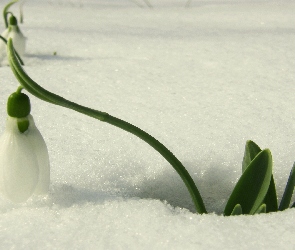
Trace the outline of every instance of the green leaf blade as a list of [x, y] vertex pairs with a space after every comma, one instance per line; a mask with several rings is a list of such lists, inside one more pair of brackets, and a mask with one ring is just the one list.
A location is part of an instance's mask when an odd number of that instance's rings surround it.
[[264, 202], [266, 205], [266, 212], [274, 212], [278, 211], [278, 204], [276, 190], [274, 179], [273, 175], [272, 174], [268, 191], [265, 197]]
[[294, 188], [295, 184], [295, 163], [294, 163], [288, 179], [284, 193], [282, 199], [280, 203], [279, 210], [281, 211], [287, 209], [289, 207], [293, 193]]
[[243, 214], [254, 214], [259, 207], [262, 203], [268, 190], [271, 179], [272, 173], [272, 158], [270, 150], [265, 149], [257, 155], [246, 169], [239, 180], [234, 189], [228, 201], [224, 211], [224, 215], [229, 216], [232, 212], [236, 204], [240, 204], [243, 209]]
[[[278, 211], [278, 206], [276, 190], [274, 179], [272, 175], [268, 191], [265, 197], [264, 202], [266, 205], [266, 211], [269, 212], [273, 212]], [[260, 147], [254, 142], [250, 140], [246, 142], [244, 155], [242, 165], [242, 171], [244, 172], [253, 159], [255, 158], [258, 153], [262, 151]]]

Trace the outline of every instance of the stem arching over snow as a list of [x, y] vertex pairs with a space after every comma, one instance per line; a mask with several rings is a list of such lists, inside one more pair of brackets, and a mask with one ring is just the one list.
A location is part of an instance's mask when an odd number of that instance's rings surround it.
[[8, 57], [11, 68], [16, 77], [22, 86], [29, 92], [35, 96], [47, 102], [77, 111], [78, 112], [120, 128], [138, 137], [150, 145], [164, 157], [173, 167], [180, 176], [185, 184], [190, 194], [196, 209], [197, 213], [207, 213], [206, 209], [199, 191], [189, 173], [179, 160], [175, 157], [173, 153], [170, 151], [161, 143], [156, 139], [141, 129], [127, 122], [112, 116], [107, 113], [92, 109], [67, 100], [60, 96], [50, 92], [40, 86], [29, 77], [22, 68], [15, 54], [12, 39], [8, 39]]

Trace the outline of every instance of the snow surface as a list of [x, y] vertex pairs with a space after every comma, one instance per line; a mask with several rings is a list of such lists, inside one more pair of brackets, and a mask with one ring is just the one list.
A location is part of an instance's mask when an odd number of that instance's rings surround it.
[[[12, 204], [0, 198], [0, 249], [295, 249], [295, 209], [265, 215], [225, 217], [220, 215], [231, 192], [241, 173], [241, 164], [246, 140], [251, 139], [263, 148], [270, 148], [274, 161], [274, 175], [280, 200], [295, 157], [295, 25], [295, 3], [291, 1], [241, 1], [227, 0], [206, 1], [192, 0], [189, 8], [184, 8], [186, 1], [176, 0], [149, 0], [154, 9], [146, 8], [144, 1], [106, 0], [29, 0], [24, 6], [24, 23], [20, 26], [27, 39], [26, 70], [32, 78], [44, 87], [73, 101], [111, 114], [132, 123], [153, 135], [171, 150], [185, 166], [196, 182], [210, 215], [196, 214], [190, 197], [183, 183], [171, 166], [155, 151], [142, 141], [119, 129], [80, 114], [41, 101], [32, 96], [32, 114], [47, 143], [51, 162], [51, 188], [48, 197], [34, 197], [24, 204]], [[0, 95], [0, 133], [4, 131], [7, 96], [17, 89], [17, 83], [9, 67], [2, 63]], [[18, 15], [18, 7], [13, 5], [12, 11]], [[1, 1], [0, 10], [4, 5], [6, 1]]]

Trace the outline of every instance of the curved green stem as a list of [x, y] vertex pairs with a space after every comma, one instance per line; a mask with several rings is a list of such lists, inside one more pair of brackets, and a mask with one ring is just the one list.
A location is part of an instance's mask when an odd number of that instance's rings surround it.
[[14, 3], [18, 2], [18, 0], [14, 0], [10, 2], [4, 7], [3, 12], [3, 16], [5, 24], [5, 27], [8, 28], [8, 22], [7, 17], [9, 13], [8, 10]]
[[20, 3], [20, 23], [23, 23], [24, 21], [23, 9], [24, 1]]
[[8, 15], [10, 15], [8, 14], [13, 15], [13, 13], [9, 11], [8, 11], [4, 13], [3, 11], [3, 16], [5, 23], [5, 28], [7, 29], [9, 26]]
[[23, 89], [23, 86], [21, 85], [17, 88], [16, 93], [20, 94]]
[[200, 194], [193, 180], [186, 169], [178, 159], [174, 156], [172, 152], [168, 150], [165, 146], [153, 137], [144, 131], [137, 127], [127, 122], [112, 116], [108, 115], [104, 121], [110, 124], [120, 128], [128, 132], [129, 132], [138, 137], [147, 143], [151, 146], [163, 156], [173, 167], [180, 176], [185, 184], [191, 196], [195, 206], [198, 213], [207, 213], [202, 199]]
[[191, 196], [195, 206], [197, 213], [207, 213], [202, 199], [200, 194], [193, 180], [186, 169], [178, 159], [161, 143], [153, 137], [144, 131], [137, 127], [127, 122], [112, 116], [107, 113], [96, 110], [86, 107], [80, 105], [73, 102], [67, 100], [62, 97], [48, 91], [40, 86], [29, 77], [22, 68], [17, 59], [14, 52], [12, 40], [9, 38], [8, 45], [8, 54], [9, 62], [13, 71], [16, 77], [24, 88], [32, 94], [41, 99], [48, 102], [71, 109], [86, 115], [108, 123], [124, 130], [131, 133], [146, 142], [162, 155], [173, 167], [177, 172], [180, 176], [185, 184]]

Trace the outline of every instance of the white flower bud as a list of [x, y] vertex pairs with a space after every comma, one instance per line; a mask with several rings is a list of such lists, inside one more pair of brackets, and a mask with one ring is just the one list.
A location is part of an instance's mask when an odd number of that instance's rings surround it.
[[[16, 203], [25, 201], [34, 194], [44, 194], [48, 192], [50, 177], [49, 160], [47, 148], [42, 136], [36, 127], [32, 116], [29, 115], [25, 118], [15, 118], [8, 116], [6, 126], [4, 133], [0, 138], [0, 191], [3, 196]], [[29, 119], [29, 128], [23, 133], [20, 132], [18, 126], [18, 119]]]

